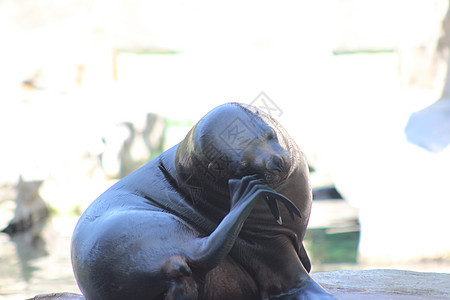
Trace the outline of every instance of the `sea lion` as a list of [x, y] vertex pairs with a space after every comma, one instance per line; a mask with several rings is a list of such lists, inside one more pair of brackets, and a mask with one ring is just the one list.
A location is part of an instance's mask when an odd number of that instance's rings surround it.
[[237, 103], [228, 103], [213, 109], [193, 127], [182, 142], [168, 150], [141, 168], [119, 181], [93, 202], [80, 218], [73, 234], [71, 252], [74, 272], [79, 288], [88, 299], [335, 299], [309, 277], [311, 264], [302, 243], [309, 218], [312, 197], [307, 164], [299, 148], [276, 120], [253, 107]]

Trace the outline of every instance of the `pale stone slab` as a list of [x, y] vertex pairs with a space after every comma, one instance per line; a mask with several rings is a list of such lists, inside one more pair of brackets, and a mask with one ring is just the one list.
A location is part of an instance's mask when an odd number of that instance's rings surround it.
[[360, 299], [377, 299], [390, 300], [405, 299], [409, 300], [442, 299], [450, 299], [450, 274], [438, 273], [429, 273], [408, 271], [400, 270], [380, 269], [378, 270], [344, 270], [329, 272], [312, 273], [312, 277], [326, 289], [341, 300]]
[[[440, 273], [430, 273], [385, 269], [377, 270], [344, 270], [329, 272], [312, 273], [312, 277], [331, 293], [341, 300], [399, 300], [403, 299], [410, 300], [437, 300], [450, 299], [450, 274]], [[38, 295], [28, 300], [72, 300], [74, 299], [81, 300], [85, 299], [82, 295], [70, 293], [54, 293], [48, 294]]]

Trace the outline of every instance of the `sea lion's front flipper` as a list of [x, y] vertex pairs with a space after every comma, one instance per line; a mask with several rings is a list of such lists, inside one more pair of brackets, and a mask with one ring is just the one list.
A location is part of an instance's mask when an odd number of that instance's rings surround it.
[[300, 260], [303, 265], [305, 269], [308, 273], [311, 271], [311, 263], [309, 257], [303, 244], [303, 242], [299, 250], [299, 256]]
[[216, 266], [226, 257], [233, 246], [245, 221], [249, 215], [258, 200], [266, 197], [270, 197], [270, 201], [281, 200], [286, 206], [286, 201], [290, 203], [295, 207], [296, 206], [285, 197], [278, 193], [258, 179], [253, 176], [247, 176], [240, 179], [229, 179], [229, 187], [231, 199], [231, 207], [230, 211], [221, 222], [214, 232], [208, 237], [199, 238], [189, 258], [190, 264], [201, 269], [210, 270]]

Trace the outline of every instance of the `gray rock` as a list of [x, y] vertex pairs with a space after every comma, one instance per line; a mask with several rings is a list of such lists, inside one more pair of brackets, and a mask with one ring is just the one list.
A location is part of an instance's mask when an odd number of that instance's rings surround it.
[[16, 208], [14, 217], [6, 228], [1, 231], [11, 234], [16, 234], [14, 233], [25, 231], [31, 228], [40, 221], [46, 218], [49, 213], [47, 206], [41, 197], [39, 193], [40, 186], [42, 185], [43, 181], [24, 181], [20, 176], [17, 186]]
[[139, 120], [121, 122], [112, 128], [103, 136], [104, 150], [101, 155], [101, 165], [106, 175], [110, 178], [122, 178], [128, 175], [146, 163], [151, 159], [163, 152], [164, 148], [164, 137], [166, 124], [165, 120], [162, 116], [152, 113], [147, 113], [144, 124], [140, 124]]
[[380, 270], [344, 270], [329, 272], [312, 273], [312, 277], [326, 289], [341, 300], [360, 299], [381, 299], [386, 300], [393, 299], [409, 299], [413, 300], [432, 299], [450, 299], [450, 274], [414, 272], [413, 271], [378, 269]]
[[[341, 300], [398, 300], [402, 299], [411, 300], [431, 300], [450, 299], [450, 274], [438, 273], [429, 273], [398, 270], [381, 269], [377, 270], [344, 270], [328, 272], [313, 273], [312, 277], [331, 293]], [[56, 299], [61, 300], [68, 299], [77, 299], [81, 300], [85, 299], [82, 295], [71, 293], [54, 293], [38, 295], [27, 300], [49, 300]]]

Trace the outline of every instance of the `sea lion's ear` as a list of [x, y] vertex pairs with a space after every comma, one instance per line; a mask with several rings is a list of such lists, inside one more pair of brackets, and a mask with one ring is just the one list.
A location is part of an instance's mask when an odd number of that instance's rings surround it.
[[207, 167], [209, 170], [212, 170], [217, 168], [218, 167], [217, 163], [213, 162], [210, 162]]

